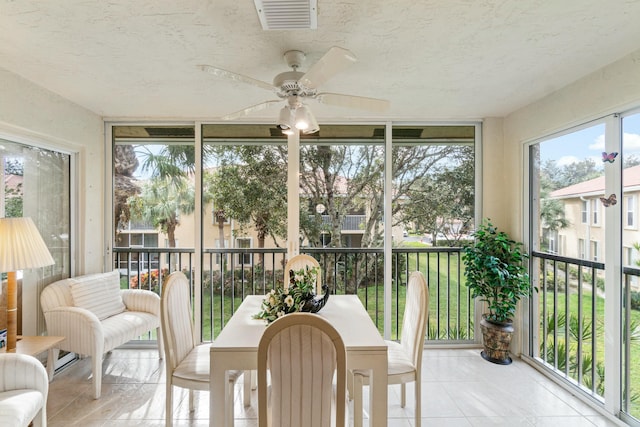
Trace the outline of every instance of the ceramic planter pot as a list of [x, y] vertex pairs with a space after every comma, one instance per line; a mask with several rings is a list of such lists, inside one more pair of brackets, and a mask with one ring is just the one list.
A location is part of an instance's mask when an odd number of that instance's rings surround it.
[[509, 355], [509, 349], [514, 329], [512, 322], [496, 322], [488, 320], [484, 314], [480, 323], [483, 339], [484, 350], [480, 353], [484, 359], [493, 363], [504, 365], [509, 365], [512, 361]]

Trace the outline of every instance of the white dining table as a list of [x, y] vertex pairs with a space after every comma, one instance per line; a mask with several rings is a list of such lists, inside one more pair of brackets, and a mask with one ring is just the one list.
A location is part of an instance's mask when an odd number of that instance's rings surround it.
[[[370, 427], [382, 427], [387, 425], [387, 397], [388, 375], [387, 346], [362, 304], [356, 295], [331, 295], [326, 305], [318, 314], [332, 324], [340, 334], [346, 347], [348, 369], [371, 370], [370, 385]], [[258, 345], [266, 326], [265, 320], [252, 319], [258, 313], [264, 297], [260, 295], [246, 297], [211, 346], [210, 361], [210, 414], [209, 418], [211, 427], [223, 427], [233, 415], [228, 413], [229, 406], [228, 397], [228, 370], [256, 370]]]

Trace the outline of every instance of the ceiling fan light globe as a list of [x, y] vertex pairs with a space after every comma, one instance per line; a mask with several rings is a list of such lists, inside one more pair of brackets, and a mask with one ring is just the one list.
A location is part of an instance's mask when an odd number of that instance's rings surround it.
[[311, 111], [312, 110], [307, 110], [307, 115], [309, 120], [309, 124], [307, 128], [302, 132], [305, 134], [311, 134], [315, 133], [319, 131], [319, 125], [314, 115]]
[[307, 107], [303, 105], [296, 109], [295, 122], [295, 127], [298, 129], [303, 131], [309, 128], [311, 120], [310, 119], [311, 115]]
[[277, 127], [283, 131], [291, 128], [291, 124], [292, 120], [291, 119], [292, 115], [291, 110], [288, 106], [285, 106], [280, 110]]

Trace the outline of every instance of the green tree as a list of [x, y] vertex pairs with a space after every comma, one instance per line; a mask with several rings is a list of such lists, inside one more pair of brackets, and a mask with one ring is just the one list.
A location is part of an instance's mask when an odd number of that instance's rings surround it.
[[542, 249], [548, 249], [549, 245], [550, 237], [554, 236], [560, 230], [568, 228], [571, 224], [565, 215], [564, 204], [561, 200], [551, 198], [550, 193], [557, 189], [593, 178], [601, 175], [601, 172], [595, 171], [595, 161], [586, 158], [583, 162], [576, 163], [562, 167], [558, 167], [555, 161], [548, 159], [543, 164], [540, 170], [540, 214], [542, 233]]
[[143, 186], [140, 195], [129, 198], [128, 203], [132, 216], [150, 222], [156, 227], [167, 234], [169, 247], [176, 247], [175, 232], [180, 223], [179, 214], [192, 214], [195, 208], [195, 194], [193, 186], [184, 178], [167, 177], [164, 179], [158, 178], [147, 181]]
[[570, 226], [570, 221], [565, 217], [564, 205], [559, 199], [542, 198], [541, 205], [540, 214], [542, 221], [542, 227], [547, 230], [554, 232], [566, 228]]
[[[114, 151], [115, 180], [114, 191], [114, 215], [117, 231], [124, 227], [133, 215], [151, 222], [168, 235], [170, 247], [175, 247], [175, 229], [179, 223], [179, 213], [190, 214], [194, 209], [194, 190], [188, 183], [188, 176], [195, 172], [195, 145], [185, 140], [185, 144], [173, 144], [165, 145], [151, 144], [129, 145], [116, 145]], [[149, 180], [143, 184], [143, 190], [134, 177], [136, 172], [149, 176]], [[173, 217], [170, 212], [175, 206]], [[161, 198], [163, 194], [168, 198], [164, 200]], [[150, 205], [156, 200], [157, 206]], [[157, 218], [151, 216], [158, 214]]]
[[[300, 185], [301, 200], [300, 205], [300, 225], [301, 231], [311, 246], [321, 246], [321, 232], [331, 232], [332, 239], [329, 246], [334, 247], [342, 247], [341, 232], [342, 224], [346, 216], [350, 214], [364, 214], [364, 203], [363, 196], [366, 186], [376, 186], [375, 181], [379, 180], [379, 174], [371, 168], [375, 160], [377, 150], [360, 147], [314, 145], [301, 146], [300, 158], [301, 162]], [[358, 167], [368, 171], [369, 183], [362, 179], [362, 172], [358, 172]], [[324, 212], [316, 212], [315, 207], [322, 204], [325, 208]], [[363, 240], [363, 246], [365, 244], [368, 227], [366, 225]], [[378, 190], [370, 188], [369, 194]], [[376, 206], [371, 206], [371, 211], [375, 210]]]
[[133, 175], [140, 164], [136, 156], [134, 147], [130, 145], [116, 145], [114, 148], [114, 184], [113, 197], [115, 229], [116, 233], [127, 225], [130, 219], [131, 214], [128, 202], [129, 198], [140, 193], [140, 188]]
[[[475, 182], [474, 177], [474, 152], [472, 146], [460, 146], [454, 151], [448, 153], [448, 162], [441, 164], [437, 164], [430, 168], [425, 175], [418, 180], [409, 194], [408, 200], [402, 212], [402, 217], [405, 222], [411, 222], [420, 230], [427, 230], [435, 235], [440, 232], [444, 233], [449, 229], [459, 229], [461, 233], [452, 236], [458, 241], [463, 233], [470, 229], [473, 223], [474, 213]], [[447, 238], [451, 237], [447, 232]]]
[[286, 149], [283, 153], [283, 147], [271, 146], [246, 145], [233, 147], [220, 147], [217, 151], [221, 165], [204, 174], [204, 193], [212, 200], [219, 227], [229, 218], [237, 220], [241, 227], [253, 226], [257, 230], [258, 248], [264, 248], [265, 238], [270, 235], [278, 247], [280, 239], [286, 239], [287, 195]]
[[633, 154], [624, 157], [624, 161], [623, 166], [624, 169], [639, 165], [640, 165], [640, 156]]
[[8, 218], [17, 218], [23, 216], [23, 200], [22, 196], [10, 196], [6, 193], [5, 202], [5, 210], [4, 215]]
[[602, 170], [597, 170], [595, 160], [587, 158], [581, 161], [565, 165], [559, 169], [558, 174], [553, 180], [555, 185], [553, 189], [561, 188], [576, 184], [601, 176], [603, 174]]
[[[344, 221], [347, 215], [362, 215], [367, 219], [362, 225], [362, 247], [380, 245], [383, 235], [384, 194], [383, 190], [384, 150], [383, 145], [340, 144], [302, 144], [300, 151], [300, 225], [301, 233], [310, 246], [322, 246], [321, 235], [324, 231], [332, 234], [331, 247], [340, 247], [344, 244], [340, 238]], [[211, 196], [217, 217], [221, 219], [233, 218], [246, 226], [250, 224], [256, 228], [260, 248], [264, 237], [271, 235], [276, 242], [286, 237], [287, 151], [284, 145], [248, 145], [244, 146], [219, 146], [215, 148], [216, 160], [208, 159], [217, 165], [205, 174], [205, 192]], [[456, 203], [449, 203], [446, 218], [472, 217], [473, 205], [473, 146], [429, 145], [394, 146], [392, 170], [394, 185], [392, 208], [394, 225], [409, 220], [418, 220], [433, 211], [432, 199], [425, 197], [422, 204], [417, 204], [410, 216], [399, 215], [407, 206], [407, 200], [426, 174], [440, 172], [439, 182], [448, 182], [450, 190], [445, 191]], [[319, 213], [314, 209], [319, 205], [324, 205], [324, 211]], [[447, 169], [438, 165], [444, 162], [451, 166]]]
[[7, 159], [5, 163], [5, 173], [8, 174], [20, 176], [23, 176], [24, 172], [24, 165], [22, 159]]

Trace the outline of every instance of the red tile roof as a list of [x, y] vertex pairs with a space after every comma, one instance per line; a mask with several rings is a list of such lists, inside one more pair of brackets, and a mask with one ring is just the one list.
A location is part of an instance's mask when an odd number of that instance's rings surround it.
[[10, 174], [6, 174], [4, 180], [6, 188], [10, 188], [16, 190], [22, 184], [23, 180], [23, 176], [19, 175]]
[[[604, 175], [599, 177], [563, 188], [551, 192], [550, 197], [555, 198], [564, 198], [577, 197], [583, 195], [587, 195], [604, 194], [605, 190], [605, 178]], [[623, 184], [624, 188], [636, 187], [640, 187], [640, 164], [623, 170]]]

